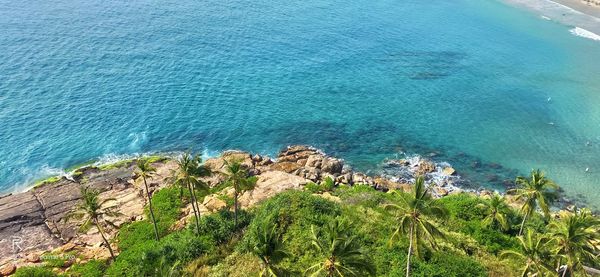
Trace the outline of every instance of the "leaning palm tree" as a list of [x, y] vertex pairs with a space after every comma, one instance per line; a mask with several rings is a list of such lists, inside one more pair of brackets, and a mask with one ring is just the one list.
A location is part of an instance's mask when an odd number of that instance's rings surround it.
[[210, 175], [210, 171], [200, 164], [202, 161], [200, 155], [196, 155], [192, 156], [191, 154], [186, 152], [177, 161], [177, 169], [174, 174], [174, 184], [180, 188], [180, 198], [183, 198], [183, 190], [186, 189], [189, 191], [192, 207], [194, 214], [197, 231], [199, 234], [200, 228], [199, 221], [200, 211], [196, 195], [196, 190], [200, 189], [206, 191], [208, 187], [199, 177]]
[[509, 225], [507, 219], [508, 206], [505, 201], [504, 197], [499, 195], [500, 194], [496, 193], [488, 200], [477, 206], [483, 208], [486, 215], [482, 222], [486, 226], [499, 226], [504, 231], [509, 230]]
[[227, 178], [226, 182], [228, 186], [232, 186], [234, 189], [234, 225], [237, 229], [238, 223], [238, 208], [239, 210], [238, 199], [239, 195], [243, 193], [244, 191], [251, 190], [255, 187], [257, 179], [255, 176], [249, 177], [248, 171], [242, 164], [240, 160], [233, 159], [231, 160], [225, 160], [225, 167]]
[[410, 276], [410, 259], [413, 252], [420, 257], [419, 244], [427, 240], [434, 249], [436, 246], [435, 238], [444, 238], [443, 234], [431, 220], [432, 217], [445, 218], [447, 214], [445, 208], [432, 198], [428, 190], [425, 186], [423, 176], [416, 177], [415, 184], [411, 193], [399, 193], [400, 204], [391, 204], [385, 205], [385, 209], [393, 211], [398, 221], [398, 225], [390, 240], [390, 244], [401, 234], [407, 235], [409, 241], [409, 245], [407, 257], [406, 276]]
[[117, 200], [113, 198], [108, 198], [101, 201], [99, 197], [100, 192], [92, 189], [84, 185], [81, 189], [82, 201], [77, 205], [75, 210], [68, 215], [67, 219], [75, 218], [75, 219], [84, 221], [78, 230], [81, 232], [88, 230], [91, 225], [94, 225], [98, 230], [102, 238], [108, 249], [113, 261], [115, 260], [114, 252], [106, 236], [102, 225], [107, 224], [112, 226], [116, 225], [105, 217], [115, 217], [120, 215], [116, 206], [106, 206], [106, 203]]
[[153, 167], [152, 167], [148, 160], [144, 159], [137, 159], [137, 165], [138, 169], [136, 172], [138, 178], [142, 178], [145, 187], [146, 193], [148, 199], [149, 209], [150, 216], [153, 223], [155, 238], [158, 242], [159, 238], [158, 228], [154, 214], [152, 203], [152, 199], [147, 182], [147, 178], [152, 176], [152, 174], [157, 170]]
[[520, 228], [519, 235], [522, 235], [525, 222], [539, 206], [545, 217], [549, 217], [549, 202], [553, 199], [549, 198], [554, 194], [558, 187], [554, 182], [544, 176], [544, 173], [538, 169], [536, 170], [532, 170], [530, 178], [523, 177], [521, 176], [517, 177], [516, 181], [518, 188], [509, 190], [508, 192], [516, 194], [518, 200], [523, 200], [524, 202], [520, 212], [523, 213], [523, 217]]
[[346, 225], [338, 219], [330, 222], [324, 229], [320, 238], [314, 226], [311, 226], [312, 244], [317, 251], [324, 257], [324, 259], [310, 267], [306, 271], [311, 277], [322, 276], [332, 277], [337, 276], [341, 277], [346, 276], [363, 276], [367, 275], [371, 276], [375, 275], [375, 269], [367, 254], [362, 249], [355, 236], [350, 236], [345, 229]]
[[284, 258], [288, 256], [288, 254], [285, 250], [282, 242], [281, 235], [277, 230], [277, 226], [271, 218], [267, 218], [260, 223], [256, 231], [256, 244], [249, 251], [259, 258], [261, 262], [262, 268], [259, 276], [271, 277], [284, 276], [285, 271], [275, 265]]
[[531, 230], [527, 230], [525, 236], [519, 236], [518, 239], [520, 243], [520, 251], [508, 250], [502, 252], [500, 257], [504, 259], [509, 258], [515, 258], [519, 260], [525, 260], [525, 263], [523, 267], [521, 276], [525, 277], [529, 274], [536, 276], [552, 275], [553, 270], [549, 263], [551, 260], [551, 254], [548, 248], [548, 239], [542, 236], [537, 235]]
[[564, 259], [566, 267], [563, 272], [563, 277], [568, 271], [572, 277], [575, 272], [581, 272], [585, 274], [584, 262], [589, 261], [594, 261], [599, 250], [598, 246], [596, 242], [600, 237], [600, 220], [594, 216], [588, 209], [576, 210], [573, 213], [565, 214], [558, 220], [550, 223], [550, 230], [552, 241], [555, 245], [555, 249], [560, 259], [559, 263], [560, 265]]

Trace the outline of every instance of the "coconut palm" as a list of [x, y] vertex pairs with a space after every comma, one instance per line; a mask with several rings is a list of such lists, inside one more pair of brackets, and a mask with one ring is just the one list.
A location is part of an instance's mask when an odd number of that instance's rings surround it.
[[486, 215], [482, 222], [486, 226], [499, 226], [504, 231], [509, 230], [509, 225], [507, 219], [508, 206], [505, 201], [504, 197], [501, 196], [496, 192], [489, 200], [477, 205], [481, 208], [483, 208]]
[[259, 276], [266, 276], [271, 277], [284, 276], [286, 272], [275, 265], [284, 258], [288, 256], [288, 254], [284, 249], [281, 238], [281, 236], [277, 229], [277, 226], [271, 218], [267, 219], [262, 221], [258, 226], [256, 233], [257, 242], [250, 250], [250, 252], [257, 256], [260, 260], [262, 265], [262, 270]]
[[110, 253], [112, 260], [116, 259], [115, 258], [114, 252], [106, 236], [102, 225], [107, 224], [115, 227], [115, 224], [106, 217], [115, 217], [121, 215], [117, 210], [117, 206], [107, 206], [106, 204], [112, 201], [117, 201], [113, 198], [109, 198], [102, 200], [99, 197], [100, 192], [83, 185], [81, 188], [82, 201], [77, 205], [75, 210], [68, 215], [67, 219], [69, 220], [73, 218], [84, 221], [78, 230], [81, 232], [88, 230], [91, 225], [96, 226], [104, 242]]
[[248, 190], [252, 190], [255, 186], [257, 179], [255, 176], [249, 177], [248, 171], [242, 164], [240, 160], [235, 159], [225, 161], [225, 167], [227, 178], [226, 182], [228, 186], [232, 186], [234, 189], [234, 225], [237, 229], [238, 223], [238, 208], [239, 210], [238, 199], [239, 195]]
[[555, 245], [555, 250], [560, 259], [559, 263], [566, 262], [566, 267], [563, 273], [563, 277], [568, 271], [572, 277], [575, 272], [585, 273], [583, 263], [596, 260], [599, 249], [596, 242], [600, 237], [600, 220], [592, 215], [589, 209], [576, 210], [572, 213], [563, 213], [560, 219], [552, 222], [549, 224], [552, 241]]
[[398, 225], [390, 240], [390, 244], [401, 234], [407, 235], [409, 241], [409, 245], [407, 257], [406, 276], [410, 276], [410, 259], [413, 252], [420, 257], [419, 245], [426, 240], [434, 249], [436, 246], [435, 238], [444, 238], [443, 234], [430, 219], [434, 217], [442, 218], [446, 218], [447, 212], [443, 206], [439, 205], [437, 201], [432, 198], [428, 190], [425, 186], [423, 176], [416, 177], [415, 184], [411, 193], [399, 193], [400, 204], [389, 204], [384, 207], [392, 211], [395, 215], [398, 221]]
[[136, 172], [138, 178], [142, 178], [145, 187], [146, 193], [148, 199], [149, 209], [150, 216], [153, 223], [155, 238], [158, 242], [159, 238], [159, 235], [156, 220], [154, 214], [152, 203], [152, 197], [149, 191], [149, 188], [147, 182], [147, 178], [152, 176], [152, 174], [157, 170], [153, 167], [152, 167], [148, 160], [142, 159], [137, 159], [137, 165], [138, 169]]
[[500, 257], [504, 259], [509, 258], [515, 258], [521, 260], [525, 260], [525, 263], [523, 267], [521, 276], [525, 277], [529, 274], [536, 276], [552, 275], [553, 270], [549, 263], [551, 260], [551, 254], [548, 248], [548, 243], [549, 239], [535, 234], [533, 231], [528, 229], [524, 236], [519, 236], [518, 239], [520, 243], [520, 251], [509, 250], [501, 252]]
[[348, 235], [345, 224], [338, 219], [332, 221], [323, 229], [320, 238], [317, 232], [315, 226], [311, 226], [312, 244], [314, 247], [325, 259], [308, 268], [306, 272], [313, 276], [325, 276], [329, 277], [336, 276], [363, 276], [367, 275], [371, 276], [375, 275], [375, 269], [367, 254], [362, 250], [360, 245], [354, 236]]
[[508, 193], [513, 193], [517, 195], [517, 200], [523, 200], [524, 203], [521, 209], [523, 216], [520, 228], [519, 235], [522, 235], [525, 222], [538, 207], [543, 213], [545, 217], [549, 217], [549, 205], [558, 187], [554, 182], [544, 176], [544, 173], [538, 169], [536, 170], [532, 170], [530, 178], [523, 177], [521, 176], [517, 177], [516, 182], [518, 188], [509, 190]]
[[183, 198], [183, 191], [185, 187], [189, 191], [192, 207], [194, 213], [197, 232], [199, 233], [200, 229], [199, 221], [200, 211], [196, 195], [196, 190], [200, 190], [207, 191], [208, 187], [199, 177], [207, 176], [210, 175], [210, 171], [205, 167], [201, 165], [202, 161], [200, 155], [192, 155], [187, 152], [177, 159], [177, 169], [174, 173], [174, 184], [180, 188], [180, 198]]

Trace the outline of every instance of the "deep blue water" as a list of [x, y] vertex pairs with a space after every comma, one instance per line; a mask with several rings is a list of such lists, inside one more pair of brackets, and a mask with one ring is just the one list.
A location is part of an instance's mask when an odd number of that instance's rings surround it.
[[600, 206], [600, 42], [571, 35], [567, 26], [541, 19], [538, 15], [491, 0], [375, 1], [228, 1], [150, 1], [78, 0], [38, 1], [0, 0], [0, 190], [10, 191], [29, 182], [77, 164], [102, 157], [148, 152], [193, 149], [212, 153], [233, 147], [272, 155], [287, 144], [314, 144], [364, 170], [373, 169], [384, 159], [402, 151], [424, 155], [436, 154], [435, 159], [450, 161], [460, 173], [478, 183], [498, 186], [501, 181], [540, 167], [563, 186], [571, 197], [581, 193], [587, 201]]

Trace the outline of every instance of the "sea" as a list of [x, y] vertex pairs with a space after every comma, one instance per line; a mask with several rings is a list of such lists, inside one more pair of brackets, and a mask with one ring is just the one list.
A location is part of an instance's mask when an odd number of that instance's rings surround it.
[[565, 7], [541, 12], [497, 0], [382, 0], [374, 1], [304, 0], [300, 1], [180, 0], [175, 1], [69, 0], [43, 1], [0, 0], [0, 193], [20, 192], [41, 178], [68, 172], [68, 168], [92, 161], [110, 161], [151, 153], [194, 151], [209, 157], [228, 149], [240, 149], [273, 156], [289, 144], [310, 144], [343, 159], [355, 168], [376, 175], [387, 160], [418, 156], [450, 164], [470, 186], [504, 190], [515, 177], [539, 168], [564, 189], [565, 197], [600, 208], [600, 38], [591, 28], [564, 19], [578, 17]]

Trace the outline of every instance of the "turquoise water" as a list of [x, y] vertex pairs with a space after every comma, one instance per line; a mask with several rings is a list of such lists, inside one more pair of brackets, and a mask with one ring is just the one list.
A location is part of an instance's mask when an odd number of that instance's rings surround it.
[[68, 1], [28, 1], [0, 0], [0, 158], [0, 189], [8, 192], [36, 179], [92, 159], [145, 152], [186, 150], [190, 147], [210, 153], [235, 148], [270, 154], [291, 143], [313, 144], [345, 159], [359, 169], [376, 170], [381, 161], [401, 151], [424, 155], [451, 162], [462, 175], [476, 183], [500, 188], [503, 180], [539, 167], [565, 187], [567, 194], [600, 206], [600, 42], [571, 35], [567, 26], [541, 19], [538, 15], [494, 1], [389, 1], [252, 1]]

